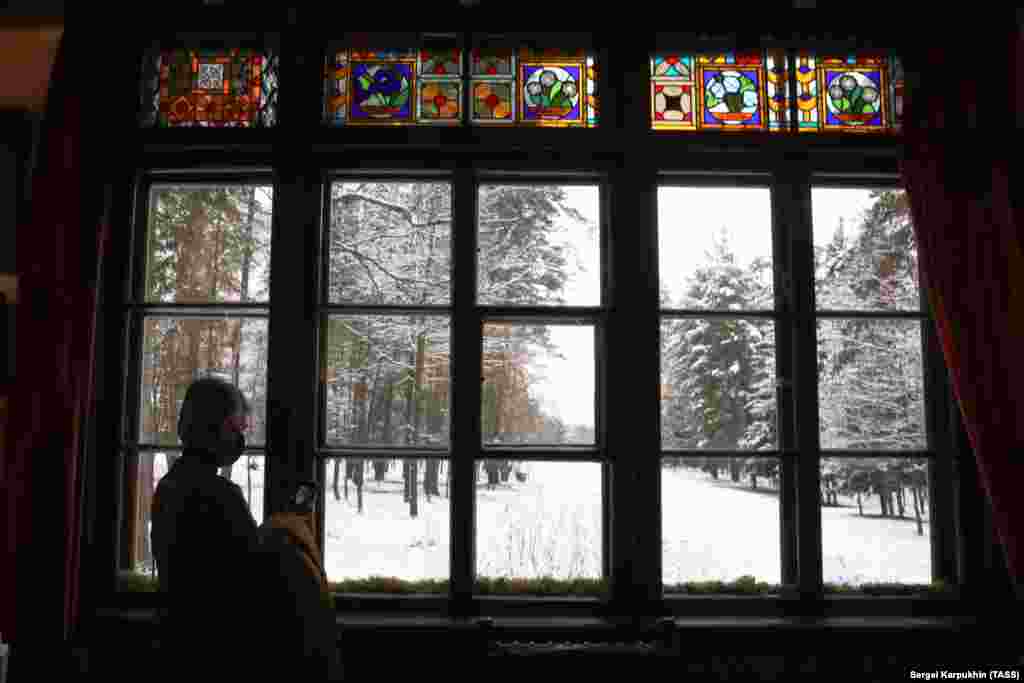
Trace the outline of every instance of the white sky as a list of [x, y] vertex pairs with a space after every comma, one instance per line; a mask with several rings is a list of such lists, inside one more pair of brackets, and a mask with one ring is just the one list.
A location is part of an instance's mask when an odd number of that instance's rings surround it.
[[[713, 236], [722, 226], [726, 226], [738, 265], [745, 268], [755, 257], [772, 255], [770, 192], [768, 188], [710, 188], [662, 187], [658, 193], [659, 271], [674, 301], [684, 290], [686, 280], [705, 259], [705, 251], [710, 250]], [[593, 330], [587, 327], [561, 326], [552, 329], [552, 339], [560, 348], [566, 360], [550, 359], [544, 369], [546, 380], [533, 385], [550, 412], [560, 416], [568, 424], [593, 425], [594, 379]], [[841, 216], [845, 219], [847, 234], [851, 236], [861, 214], [870, 205], [869, 190], [842, 188], [816, 188], [811, 191], [815, 245], [825, 244], [834, 232]], [[574, 275], [567, 288], [566, 301], [575, 305], [593, 305], [599, 303], [598, 243], [590, 238], [585, 227], [570, 222], [566, 225], [568, 242], [579, 251], [581, 260], [589, 271]], [[566, 188], [570, 200], [588, 220], [598, 223], [598, 191], [596, 186]]]

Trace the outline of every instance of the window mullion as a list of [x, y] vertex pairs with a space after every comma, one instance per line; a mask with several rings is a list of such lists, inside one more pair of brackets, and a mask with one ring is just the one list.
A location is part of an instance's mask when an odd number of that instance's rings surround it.
[[[623, 153], [623, 162], [612, 172], [609, 211], [611, 253], [608, 257], [608, 312], [603, 361], [607, 383], [605, 396], [606, 446], [611, 464], [611, 484], [608, 494], [611, 552], [610, 596], [617, 612], [643, 614], [660, 604], [662, 596], [660, 480], [659, 382], [660, 378], [656, 215], [657, 177], [655, 163], [641, 151]], [[645, 48], [623, 53], [611, 78], [621, 78], [622, 92], [647, 92], [651, 62]], [[645, 129], [650, 123], [646, 98], [635, 98], [623, 104], [623, 127], [631, 133]]]
[[477, 193], [473, 171], [470, 165], [461, 165], [456, 172], [454, 183], [452, 295], [453, 313], [451, 324], [452, 344], [451, 382], [452, 390], [450, 436], [451, 440], [451, 518], [450, 568], [451, 612], [457, 615], [467, 615], [471, 611], [475, 568], [475, 459], [481, 449], [481, 404], [482, 328], [480, 313], [475, 304], [477, 285]]
[[[775, 307], [779, 314], [775, 326], [777, 439], [777, 447], [784, 452], [794, 450], [797, 446], [794, 418], [794, 372], [793, 283], [792, 260], [790, 250], [791, 231], [787, 217], [794, 215], [794, 197], [786, 185], [776, 185], [772, 191], [774, 282]], [[780, 463], [780, 532], [781, 582], [788, 585], [796, 584], [798, 561], [797, 551], [796, 474], [798, 460], [791, 456], [782, 456]]]
[[789, 213], [787, 222], [790, 230], [790, 258], [793, 313], [792, 324], [793, 337], [794, 409], [796, 443], [799, 453], [796, 468], [797, 556], [799, 588], [802, 599], [816, 601], [822, 594], [822, 576], [820, 486], [820, 443], [816, 336], [814, 264], [810, 176], [807, 167], [795, 160], [792, 166], [786, 168], [781, 187]]
[[277, 167], [272, 236], [271, 280], [267, 382], [267, 410], [268, 416], [267, 447], [266, 480], [265, 515], [283, 509], [290, 493], [289, 486], [297, 479], [314, 479], [317, 469], [313, 461], [314, 444], [314, 417], [317, 406], [318, 360], [316, 354], [317, 286], [318, 278], [309, 276], [318, 272], [319, 196], [320, 185], [316, 178], [309, 177], [301, 165], [286, 160]]

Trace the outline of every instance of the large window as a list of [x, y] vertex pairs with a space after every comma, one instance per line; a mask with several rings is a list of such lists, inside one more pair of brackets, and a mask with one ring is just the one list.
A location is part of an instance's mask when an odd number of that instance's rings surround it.
[[[296, 478], [316, 477], [323, 485], [317, 523], [327, 577], [338, 593], [430, 593], [459, 611], [501, 592], [620, 601], [644, 591], [675, 606], [680, 594], [750, 591], [811, 599], [829, 587], [927, 583], [954, 578], [947, 441], [933, 415], [947, 409], [941, 362], [921, 294], [913, 232], [896, 169], [896, 61], [828, 63], [796, 50], [702, 57], [702, 50], [647, 55], [621, 50], [495, 52], [465, 33], [454, 48], [361, 52], [332, 43], [275, 51], [162, 50], [144, 103], [159, 113], [140, 129], [135, 208], [119, 245], [130, 258], [130, 293], [106, 338], [125, 338], [123, 400], [115, 407], [123, 424], [120, 571], [153, 576], [148, 515], [155, 486], [182, 451], [175, 428], [184, 391], [193, 379], [214, 373], [238, 385], [253, 403], [255, 425], [245, 457], [220, 473], [242, 487], [258, 522], [275, 510]], [[876, 133], [821, 127], [808, 136], [789, 96], [793, 65], [818, 79], [852, 77], [856, 107], [885, 118]], [[578, 73], [574, 103], [602, 92], [602, 124], [596, 127], [596, 98], [576, 126], [530, 124], [522, 98], [550, 79], [532, 67], [560, 58], [555, 80]], [[251, 95], [264, 103], [221, 124], [202, 123], [225, 93], [249, 108]], [[165, 101], [178, 69], [193, 80], [182, 103]], [[866, 80], [877, 77], [884, 106], [871, 112]], [[737, 73], [750, 75], [753, 95], [732, 97]], [[757, 117], [733, 116], [749, 99]], [[757, 128], [765, 134], [724, 134], [723, 129]], [[357, 126], [361, 117], [393, 125]]]

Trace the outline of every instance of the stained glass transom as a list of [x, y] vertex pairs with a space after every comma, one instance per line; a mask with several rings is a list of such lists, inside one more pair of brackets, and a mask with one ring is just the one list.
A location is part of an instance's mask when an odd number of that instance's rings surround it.
[[278, 80], [276, 56], [263, 51], [246, 48], [222, 49], [183, 49], [163, 50], [147, 61], [143, 107], [140, 123], [146, 127], [171, 127], [188, 126], [211, 127], [272, 127], [276, 122]]
[[875, 133], [898, 131], [901, 125], [903, 93], [903, 71], [899, 59], [880, 54], [861, 53], [843, 56], [818, 56], [806, 51], [796, 52], [795, 63], [796, 100], [791, 99], [789, 59], [783, 50], [715, 54], [659, 53], [651, 58], [650, 98], [651, 124], [653, 129], [742, 131]]

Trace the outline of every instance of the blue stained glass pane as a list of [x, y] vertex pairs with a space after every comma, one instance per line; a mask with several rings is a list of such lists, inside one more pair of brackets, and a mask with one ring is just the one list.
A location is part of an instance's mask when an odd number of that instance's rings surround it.
[[758, 126], [762, 124], [759, 99], [761, 86], [758, 72], [754, 70], [706, 70], [704, 84], [705, 94], [703, 112], [703, 123], [715, 126]]
[[[881, 74], [877, 71], [826, 71], [825, 81], [828, 87], [826, 113], [826, 125], [843, 126], [879, 126], [883, 125], [881, 113]], [[865, 107], [873, 110], [865, 111]]]
[[411, 119], [413, 104], [411, 100], [412, 80], [412, 65], [407, 63], [355, 63], [353, 70], [352, 118], [366, 120], [387, 120], [406, 121]]
[[581, 71], [579, 66], [530, 65], [524, 67], [524, 119], [533, 121], [561, 119], [568, 120], [579, 120], [581, 116], [581, 98], [586, 93], [580, 93]]

